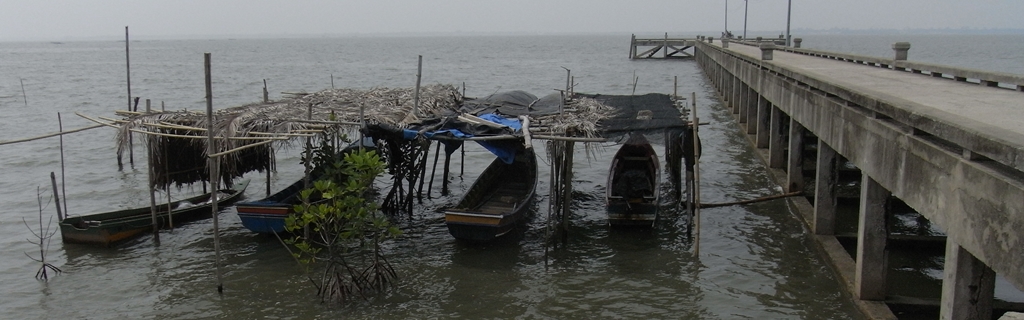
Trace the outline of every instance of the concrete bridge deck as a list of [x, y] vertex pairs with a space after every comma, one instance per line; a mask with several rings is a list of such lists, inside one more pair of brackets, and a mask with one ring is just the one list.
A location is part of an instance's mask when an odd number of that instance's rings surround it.
[[[781, 47], [767, 55], [759, 47], [733, 42], [725, 49], [720, 41], [699, 41], [694, 44], [696, 60], [759, 148], [767, 148], [769, 167], [784, 169], [789, 191], [803, 190], [802, 153], [788, 150], [803, 150], [805, 131], [818, 138], [814, 204], [803, 202], [805, 217], [855, 297], [869, 314], [877, 316], [878, 305], [869, 302], [886, 300], [886, 199], [891, 195], [899, 198], [948, 233], [941, 307], [943, 318], [984, 318], [992, 312], [992, 294], [996, 272], [1021, 291], [1024, 287], [1024, 194], [1024, 77], [929, 65], [894, 59], [821, 54], [805, 50]], [[857, 257], [831, 251], [843, 251], [835, 239], [835, 161], [837, 153], [850, 161], [862, 171]]]

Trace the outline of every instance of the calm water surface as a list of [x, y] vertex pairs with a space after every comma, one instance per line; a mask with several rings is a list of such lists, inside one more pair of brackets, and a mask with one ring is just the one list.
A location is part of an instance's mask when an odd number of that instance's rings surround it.
[[[159, 247], [148, 236], [111, 249], [62, 244], [58, 233], [49, 246], [47, 260], [65, 271], [45, 284], [32, 278], [39, 265], [24, 254], [39, 255], [24, 220], [38, 230], [38, 195], [42, 195], [44, 223], [55, 218], [50, 198], [49, 172], [60, 174], [59, 141], [55, 138], [0, 147], [0, 251], [0, 309], [11, 318], [271, 318], [294, 319], [350, 317], [359, 318], [756, 318], [856, 319], [860, 317], [785, 202], [704, 210], [698, 256], [678, 211], [668, 200], [663, 205], [664, 217], [653, 230], [610, 230], [605, 223], [602, 197], [608, 160], [615, 151], [615, 143], [595, 144], [592, 157], [577, 156], [571, 238], [545, 256], [544, 227], [547, 215], [547, 177], [543, 173], [529, 224], [496, 244], [469, 245], [450, 238], [438, 209], [453, 204], [492, 157], [480, 148], [470, 145], [465, 161], [466, 173], [459, 177], [459, 158], [453, 159], [453, 195], [427, 200], [412, 216], [399, 219], [406, 234], [385, 248], [401, 277], [395, 289], [381, 298], [340, 307], [320, 304], [303, 273], [276, 239], [255, 235], [244, 229], [230, 207], [220, 215], [225, 294], [216, 294], [211, 220], [200, 221], [162, 232]], [[634, 72], [639, 79], [636, 92], [672, 93], [674, 77], [678, 77], [681, 93], [695, 92], [700, 116], [711, 125], [703, 126], [702, 201], [719, 203], [779, 193], [693, 62], [628, 61], [628, 35], [597, 36], [403, 37], [368, 37], [304, 39], [132, 41], [132, 94], [170, 109], [205, 109], [202, 52], [212, 52], [214, 102], [217, 109], [261, 100], [263, 79], [267, 79], [273, 100], [279, 92], [314, 91], [330, 87], [332, 73], [335, 87], [411, 86], [415, 83], [416, 55], [424, 55], [424, 83], [466, 84], [468, 96], [482, 96], [496, 91], [519, 89], [542, 95], [565, 85], [565, 68], [571, 69], [581, 92], [630, 94]], [[50, 43], [0, 43], [0, 141], [56, 132], [59, 112], [66, 129], [92, 125], [73, 113], [112, 117], [112, 110], [127, 108], [123, 41]], [[101, 128], [65, 137], [67, 208], [74, 215], [147, 205], [142, 145], [136, 145], [136, 166], [117, 170], [112, 130]], [[1021, 73], [1019, 50], [990, 51], [999, 41], [982, 37], [915, 36], [910, 58]], [[888, 57], [892, 40], [866, 37], [805, 36], [805, 47]], [[296, 146], [279, 154], [279, 171], [271, 179], [275, 191], [301, 177]], [[249, 199], [263, 197], [265, 177], [253, 173]], [[176, 198], [200, 192], [198, 186], [174, 191]], [[975, 45], [950, 40], [976, 41]]]

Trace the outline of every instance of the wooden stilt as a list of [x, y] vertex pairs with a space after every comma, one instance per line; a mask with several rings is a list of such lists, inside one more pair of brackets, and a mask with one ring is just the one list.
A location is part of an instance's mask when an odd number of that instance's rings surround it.
[[449, 177], [449, 172], [451, 155], [446, 152], [445, 156], [445, 160], [443, 173], [442, 188], [442, 196], [447, 196], [449, 191], [448, 187]]
[[563, 243], [567, 243], [569, 228], [569, 219], [571, 214], [570, 210], [571, 206], [572, 198], [571, 194], [572, 190], [571, 184], [573, 174], [572, 173], [574, 150], [574, 141], [565, 141], [565, 160], [562, 162], [565, 167], [562, 173], [563, 180], [562, 185], [563, 196], [562, 197], [562, 220], [561, 224], [562, 232], [562, 239]]
[[693, 126], [694, 152], [694, 157], [693, 202], [693, 206], [695, 214], [695, 231], [694, 254], [699, 256], [700, 238], [700, 176], [699, 167], [700, 149], [698, 141], [699, 141], [699, 119], [697, 115], [695, 91], [691, 97], [691, 115]]
[[51, 181], [56, 210], [57, 210], [58, 221], [63, 220], [63, 216], [61, 207], [60, 202], [60, 194], [57, 187], [56, 178], [54, 172], [51, 172]]
[[[153, 147], [157, 138], [153, 136], [146, 135], [147, 173], [150, 202], [151, 216], [153, 236], [154, 242], [159, 246], [159, 230], [160, 226], [159, 224], [156, 205], [155, 174], [154, 152]], [[147, 114], [151, 113], [151, 108], [150, 99], [146, 99], [146, 112]], [[168, 211], [168, 217], [170, 217], [170, 213]]]
[[[263, 85], [264, 83], [263, 90], [263, 102], [265, 103], [269, 103], [269, 96], [266, 79], [263, 79]], [[332, 79], [332, 88], [333, 86], [333, 77]]]
[[[223, 285], [221, 269], [220, 243], [219, 240], [219, 224], [217, 200], [217, 193], [219, 181], [219, 157], [208, 159], [209, 172], [211, 188], [211, 214], [213, 219], [214, 235], [215, 261], [217, 288], [218, 293], [223, 293]], [[210, 53], [205, 53], [204, 58], [207, 116], [208, 147], [207, 154], [215, 154], [217, 150], [214, 137], [212, 97], [211, 58]]]
[[[431, 172], [431, 175], [428, 187], [427, 195], [429, 200], [431, 198], [432, 188], [433, 183], [436, 172], [436, 168], [439, 158], [439, 154], [441, 146], [441, 143], [437, 143], [437, 147], [435, 148], [435, 152], [433, 164]], [[424, 172], [425, 174], [425, 169]]]
[[[59, 138], [60, 142], [60, 148], [61, 170], [62, 174], [61, 179], [61, 194], [66, 196], [66, 187], [65, 164], [64, 156], [63, 139], [63, 134], [61, 134]], [[60, 113], [58, 113], [58, 120], [59, 132], [63, 133], [62, 121]], [[64, 205], [64, 212], [67, 213], [67, 202], [65, 198]], [[58, 220], [60, 222], [60, 216]]]

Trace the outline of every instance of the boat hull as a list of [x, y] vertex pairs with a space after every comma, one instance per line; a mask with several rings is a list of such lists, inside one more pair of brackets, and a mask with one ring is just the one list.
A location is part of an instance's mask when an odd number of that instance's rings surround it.
[[490, 241], [509, 233], [519, 223], [525, 220], [534, 194], [537, 179], [536, 158], [532, 150], [520, 150], [512, 164], [506, 164], [497, 159], [488, 166], [455, 207], [445, 211], [445, 221], [451, 235], [457, 239], [473, 241]]
[[[66, 218], [59, 223], [63, 242], [72, 243], [108, 246], [130, 239], [153, 230], [153, 219], [150, 207], [70, 217]], [[212, 216], [212, 204], [208, 202], [210, 194], [190, 198], [174, 203], [171, 207], [176, 207], [187, 201], [190, 204], [206, 202], [202, 204], [168, 211], [166, 204], [157, 206], [157, 223], [160, 228], [168, 228], [179, 224], [206, 218]], [[220, 190], [228, 196], [218, 199], [218, 206], [222, 208], [240, 199], [244, 193], [249, 181], [244, 179], [233, 189]]]
[[245, 227], [251, 231], [258, 233], [277, 233], [284, 232], [285, 228], [285, 220], [293, 211], [291, 205], [283, 205], [285, 204], [258, 206], [253, 203], [239, 203], [236, 206], [240, 220]]
[[606, 208], [609, 226], [653, 226], [657, 219], [659, 208], [659, 198], [660, 164], [653, 148], [642, 134], [632, 134], [615, 155], [609, 170], [606, 197]]

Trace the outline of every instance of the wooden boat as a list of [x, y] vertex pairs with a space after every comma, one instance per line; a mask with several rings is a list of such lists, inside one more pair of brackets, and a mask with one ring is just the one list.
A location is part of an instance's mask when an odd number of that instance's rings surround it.
[[[300, 179], [289, 186], [266, 198], [250, 202], [241, 202], [236, 204], [238, 215], [243, 225], [251, 231], [258, 233], [280, 233], [285, 231], [285, 218], [294, 212], [294, 206], [302, 203], [299, 194], [305, 187], [304, 179]], [[375, 148], [372, 139], [364, 138], [361, 144], [355, 141], [342, 150], [342, 155], [357, 149], [361, 146], [365, 148]], [[310, 177], [310, 183], [319, 179], [319, 177]]]
[[513, 229], [517, 222], [524, 220], [529, 209], [529, 204], [534, 194], [537, 178], [537, 163], [533, 149], [525, 149], [518, 152], [512, 164], [507, 164], [496, 158], [481, 174], [456, 206], [445, 211], [445, 220], [450, 233], [454, 238], [476, 241], [488, 241], [504, 235]]
[[[59, 222], [63, 243], [77, 243], [109, 246], [153, 230], [151, 207], [147, 207], [110, 212], [68, 217]], [[170, 212], [166, 203], [157, 205], [157, 222], [161, 228], [169, 226], [171, 222], [178, 224], [197, 220], [211, 216], [212, 203], [210, 203], [210, 193], [170, 203]], [[243, 180], [230, 189], [223, 189], [219, 191], [217, 202], [219, 208], [233, 203], [242, 197], [250, 180]]]
[[612, 161], [609, 171], [606, 195], [606, 208], [610, 225], [615, 226], [652, 226], [657, 218], [659, 199], [658, 183], [660, 179], [660, 167], [656, 152], [645, 137], [641, 134], [630, 134], [629, 138], [616, 153]]

